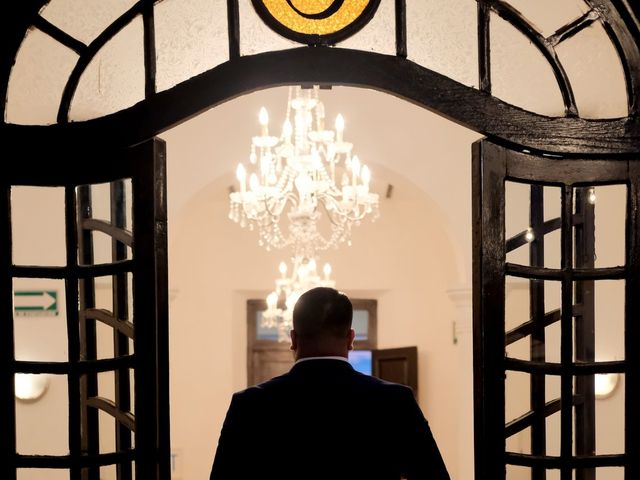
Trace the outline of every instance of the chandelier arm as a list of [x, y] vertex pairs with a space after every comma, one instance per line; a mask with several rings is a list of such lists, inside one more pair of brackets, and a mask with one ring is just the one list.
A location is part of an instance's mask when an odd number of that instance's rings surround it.
[[[337, 224], [333, 217], [337, 216], [328, 208], [326, 204], [326, 200], [330, 200], [337, 208], [333, 211], [338, 214], [340, 218], [343, 218], [349, 221], [359, 221], [363, 219], [369, 213], [364, 209], [360, 209], [358, 205], [356, 204], [357, 209], [351, 209], [351, 211], [344, 212], [346, 211], [340, 208], [340, 206], [336, 199], [330, 196], [326, 195], [322, 195], [319, 199], [322, 205], [324, 210], [327, 214], [330, 221], [335, 225]], [[356, 215], [351, 215], [351, 212], [356, 211], [360, 212]]]

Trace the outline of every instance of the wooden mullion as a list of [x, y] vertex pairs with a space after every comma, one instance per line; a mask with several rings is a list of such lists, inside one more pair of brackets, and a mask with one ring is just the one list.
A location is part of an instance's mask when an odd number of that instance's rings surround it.
[[73, 267], [51, 267], [29, 266], [12, 266], [9, 270], [14, 277], [25, 278], [34, 278], [65, 279], [70, 274], [80, 279], [85, 278], [99, 277], [116, 274], [122, 272], [128, 272], [133, 269], [131, 260], [122, 260], [124, 261], [108, 264], [85, 265]]
[[171, 453], [170, 440], [170, 412], [169, 399], [170, 395], [169, 360], [169, 293], [167, 209], [167, 179], [166, 156], [166, 143], [160, 139], [155, 139], [154, 147], [154, 212], [154, 247], [156, 276], [155, 281], [155, 289], [158, 355], [158, 394], [159, 452], [160, 480], [170, 480], [171, 475], [170, 462]]
[[0, 187], [0, 316], [1, 320], [0, 325], [0, 411], [2, 415], [2, 433], [0, 437], [0, 478], [11, 480], [16, 480], [16, 418], [14, 372], [15, 349], [14, 344], [13, 286], [13, 279], [11, 275], [12, 253], [11, 202], [11, 187], [2, 183]]
[[[525, 231], [520, 232], [507, 240], [506, 245], [506, 249], [508, 253], [528, 243], [526, 239], [527, 230], [523, 230]], [[545, 235], [559, 229], [561, 226], [561, 222], [560, 218], [556, 218], [551, 220], [544, 222], [540, 232], [541, 235]]]
[[238, 0], [227, 0], [227, 12], [228, 30], [229, 52], [229, 59], [232, 60], [240, 57], [240, 37], [239, 14], [239, 7]]
[[[128, 285], [126, 272], [113, 276], [113, 311], [116, 321], [127, 321], [129, 317], [128, 306]], [[124, 229], [126, 225], [126, 203], [124, 183], [121, 179], [111, 183], [111, 223], [115, 228]], [[114, 372], [115, 382], [115, 395], [117, 408], [125, 413], [131, 410], [131, 398], [129, 369], [119, 369]], [[131, 447], [131, 432], [124, 424], [116, 424], [116, 451], [125, 451]], [[114, 330], [114, 354], [117, 357], [129, 355], [129, 338], [116, 330]], [[127, 259], [127, 246], [116, 239], [112, 239], [112, 260], [115, 262]], [[130, 480], [132, 476], [132, 467], [130, 463], [118, 464], [118, 480]]]
[[[546, 426], [545, 403], [546, 391], [544, 374], [534, 373], [530, 375], [530, 406], [533, 416], [531, 424], [531, 454], [541, 456], [546, 455]], [[530, 314], [533, 324], [530, 340], [530, 361], [544, 362], [546, 358], [545, 353], [545, 328], [546, 324], [545, 307], [545, 287], [544, 280], [529, 280], [530, 286]], [[545, 260], [544, 203], [544, 187], [540, 185], [531, 185], [530, 190], [530, 225], [535, 239], [530, 243], [529, 254], [531, 266], [544, 267]], [[545, 469], [535, 465], [532, 469], [532, 480], [543, 480], [547, 477]]]
[[[580, 315], [575, 316], [575, 362], [595, 362], [595, 296], [593, 280], [582, 280], [575, 282], [575, 303], [581, 306]], [[576, 456], [588, 456], [595, 455], [596, 439], [596, 429], [595, 394], [594, 387], [595, 375], [576, 376], [575, 393], [583, 398], [583, 402], [576, 406], [575, 417], [575, 432]], [[588, 202], [589, 193], [587, 187], [576, 188], [575, 195], [576, 212], [582, 219], [582, 223], [575, 226], [575, 268], [595, 268], [595, 206]], [[586, 468], [576, 470], [576, 480], [595, 480], [596, 476], [595, 468]]]
[[[98, 395], [98, 384], [97, 373], [87, 373], [81, 376], [81, 414], [82, 434], [81, 441], [83, 454], [94, 455], [99, 454], [99, 441], [100, 437], [98, 412], [87, 404], [89, 399]], [[95, 307], [95, 280], [92, 276], [80, 280], [79, 286], [80, 308], [81, 313], [79, 326], [80, 340], [80, 359], [84, 361], [97, 359], [97, 344], [95, 320], [88, 319], [85, 315], [86, 310]], [[92, 205], [91, 186], [83, 185], [77, 188], [77, 199], [78, 203], [77, 214], [78, 236], [78, 252], [81, 264], [89, 265], [94, 264], [93, 233], [83, 228], [84, 221], [92, 216]], [[83, 476], [83, 480], [99, 480], [100, 476], [99, 468], [91, 467]]]
[[546, 39], [549, 44], [554, 47], [566, 40], [574, 36], [589, 26], [595, 21], [600, 18], [599, 13], [595, 10], [590, 10], [582, 16], [557, 30], [557, 31]]
[[627, 369], [625, 381], [625, 451], [626, 459], [625, 480], [634, 480], [640, 477], [640, 437], [637, 432], [637, 428], [640, 423], [640, 358], [640, 349], [637, 342], [640, 337], [640, 297], [638, 293], [640, 289], [640, 161], [629, 161], [629, 182], [627, 196], [626, 253], [626, 264], [628, 273], [625, 289], [625, 361]]
[[490, 6], [483, 1], [478, 1], [477, 10], [478, 8], [478, 50], [479, 72], [479, 89], [490, 94], [492, 90], [491, 79], [491, 56], [490, 33]]
[[407, 33], [406, 10], [406, 0], [395, 0], [395, 18], [396, 48], [396, 55], [401, 58], [407, 58]]
[[87, 49], [87, 45], [67, 33], [51, 23], [42, 16], [39, 15], [35, 17], [34, 26], [58, 42], [80, 55]]
[[[532, 319], [507, 332], [505, 336], [505, 347], [515, 342], [532, 334], [532, 333], [536, 328], [540, 328], [541, 325], [536, 322]], [[561, 309], [556, 309], [546, 313], [545, 312], [543, 324], [545, 328], [559, 321], [561, 317]]]
[[65, 191], [66, 254], [66, 261], [69, 271], [65, 279], [66, 310], [69, 370], [68, 375], [68, 441], [71, 461], [70, 480], [81, 480], [81, 469], [79, 465], [79, 460], [82, 453], [81, 430], [81, 397], [80, 375], [78, 369], [78, 364], [80, 360], [80, 331], [79, 326], [80, 320], [78, 308], [79, 294], [79, 278], [72, 272], [77, 270], [78, 262], [78, 244], [76, 186], [66, 186]]
[[505, 398], [505, 359], [504, 352], [505, 330], [504, 307], [505, 283], [504, 263], [506, 255], [504, 233], [506, 157], [501, 149], [486, 141], [478, 141], [473, 146], [473, 225], [474, 265], [473, 295], [474, 311], [473, 323], [474, 341], [475, 456], [475, 477], [479, 480], [505, 480], [505, 425], [504, 420]]
[[[562, 269], [555, 269], [536, 267], [529, 267], [510, 263], [506, 263], [505, 268], [507, 274], [516, 277], [532, 279], [553, 280], [563, 280], [564, 273]], [[574, 269], [572, 275], [574, 280], [617, 280], [624, 279], [627, 273], [625, 267], [621, 266], [615, 267], [605, 267], [594, 269]]]
[[560, 476], [561, 480], [572, 480], [572, 472], [571, 461], [573, 457], [573, 405], [571, 400], [573, 396], [573, 374], [572, 370], [573, 358], [573, 280], [572, 276], [573, 248], [573, 229], [572, 225], [573, 203], [573, 189], [571, 185], [563, 186], [561, 206], [562, 216], [561, 241], [561, 266], [563, 273], [561, 299], [561, 363], [562, 367], [561, 382], [561, 427], [560, 450], [561, 461]]
[[168, 328], [167, 295], [166, 192], [166, 156], [165, 143], [157, 138], [133, 148], [138, 159], [132, 180], [133, 184], [134, 280], [134, 309], [133, 313], [135, 329], [134, 347], [136, 354], [135, 388], [136, 416], [136, 448], [139, 453], [135, 471], [137, 478], [152, 480], [169, 480], [170, 474]]
[[505, 455], [511, 465], [531, 466], [538, 465], [548, 469], [560, 469], [566, 464], [569, 469], [591, 468], [602, 467], [614, 467], [623, 466], [625, 462], [624, 455], [618, 454], [608, 454], [589, 457], [575, 457], [567, 462], [560, 457], [554, 456], [546, 456], [542, 457], [510, 452]]
[[142, 12], [144, 35], [144, 55], [145, 77], [145, 97], [148, 98], [156, 93], [156, 56], [154, 8], [155, 0], [144, 0], [144, 4], [142, 8]]
[[[126, 273], [121, 273], [113, 276], [112, 296], [113, 314], [116, 321], [129, 321], [128, 300], [128, 282]], [[123, 180], [116, 180], [110, 184], [110, 198], [111, 224], [117, 228], [124, 229], [126, 225], [126, 194]], [[128, 413], [131, 409], [131, 394], [129, 369], [119, 369], [114, 371], [115, 391], [115, 404], [120, 411]], [[116, 423], [116, 451], [125, 451], [131, 448], [131, 431], [124, 424]], [[129, 338], [114, 328], [113, 336], [114, 346], [114, 357], [129, 355]], [[116, 262], [127, 258], [127, 246], [116, 239], [112, 239], [112, 260]], [[117, 466], [117, 480], [132, 480], [132, 466], [129, 462]]]
[[590, 375], [599, 374], [622, 373], [626, 373], [626, 366], [624, 361], [613, 361], [586, 363], [576, 363], [572, 365], [566, 366], [561, 363], [541, 363], [511, 358], [505, 360], [507, 370], [518, 371], [528, 373], [535, 373], [539, 372], [548, 375], [552, 375], [561, 376], [566, 373], [573, 375]]

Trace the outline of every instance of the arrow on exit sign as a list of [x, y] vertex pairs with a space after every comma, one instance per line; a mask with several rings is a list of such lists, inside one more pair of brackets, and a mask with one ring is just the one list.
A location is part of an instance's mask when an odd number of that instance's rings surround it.
[[14, 310], [17, 315], [58, 315], [58, 292], [54, 291], [31, 290], [29, 291], [14, 291]]

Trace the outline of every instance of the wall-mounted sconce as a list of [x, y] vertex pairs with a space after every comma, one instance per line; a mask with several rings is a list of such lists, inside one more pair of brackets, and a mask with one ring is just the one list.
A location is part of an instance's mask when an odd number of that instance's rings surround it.
[[609, 374], [595, 374], [595, 394], [596, 398], [601, 399], [606, 398], [611, 396], [615, 390], [619, 380], [619, 374], [615, 373]]
[[15, 374], [15, 395], [17, 399], [26, 402], [32, 402], [41, 398], [45, 393], [49, 384], [49, 376], [42, 374]]

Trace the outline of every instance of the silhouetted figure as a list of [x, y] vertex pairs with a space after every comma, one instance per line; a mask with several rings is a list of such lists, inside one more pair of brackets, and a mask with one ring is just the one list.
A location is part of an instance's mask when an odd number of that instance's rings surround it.
[[291, 341], [296, 363], [288, 373], [234, 394], [221, 432], [210, 480], [321, 480], [397, 480], [403, 477], [413, 480], [449, 480], [449, 476], [428, 424], [409, 387], [380, 380], [355, 371], [347, 361], [348, 351], [353, 348], [352, 305], [347, 296], [333, 289], [321, 287], [310, 290], [302, 295], [294, 308]]

